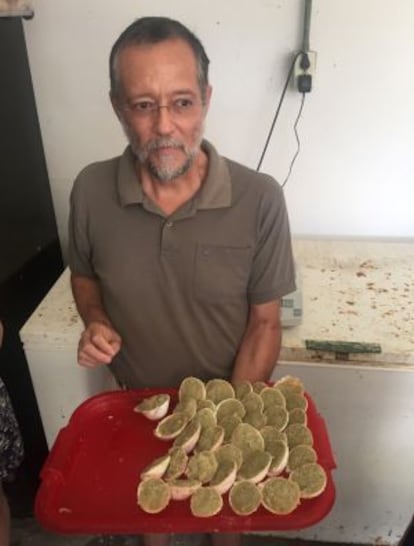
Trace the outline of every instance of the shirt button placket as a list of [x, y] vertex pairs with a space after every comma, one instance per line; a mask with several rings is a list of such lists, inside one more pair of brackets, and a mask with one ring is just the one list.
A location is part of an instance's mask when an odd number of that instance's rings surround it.
[[162, 231], [161, 254], [165, 257], [170, 257], [173, 251], [173, 247], [172, 238], [173, 238], [172, 229], [174, 226], [174, 222], [171, 220], [165, 220]]

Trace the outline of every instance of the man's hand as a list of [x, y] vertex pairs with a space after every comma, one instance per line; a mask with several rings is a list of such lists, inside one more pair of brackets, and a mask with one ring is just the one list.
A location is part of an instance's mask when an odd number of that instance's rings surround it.
[[114, 357], [119, 352], [121, 345], [121, 339], [117, 332], [106, 324], [97, 321], [90, 323], [88, 327], [82, 333], [78, 348], [78, 361], [80, 365], [92, 368], [101, 365], [110, 363]]
[[121, 339], [119, 335], [112, 327], [110, 320], [105, 311], [102, 301], [99, 283], [97, 279], [87, 277], [71, 273], [71, 283], [74, 297], [78, 311], [86, 327], [81, 336], [78, 347], [78, 360], [79, 364], [87, 367], [94, 367], [105, 364], [109, 364], [120, 350], [121, 344]]

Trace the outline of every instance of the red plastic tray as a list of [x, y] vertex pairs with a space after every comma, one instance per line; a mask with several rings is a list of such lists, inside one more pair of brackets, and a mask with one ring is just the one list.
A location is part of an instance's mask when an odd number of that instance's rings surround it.
[[261, 506], [255, 514], [245, 517], [235, 515], [231, 510], [225, 494], [223, 510], [212, 518], [196, 518], [190, 513], [189, 501], [172, 501], [164, 511], [158, 514], [147, 514], [138, 507], [136, 501], [136, 492], [141, 470], [156, 457], [166, 452], [171, 442], [160, 441], [153, 434], [155, 423], [133, 411], [133, 407], [143, 398], [159, 392], [168, 392], [172, 397], [172, 403], [176, 402], [176, 389], [146, 389], [109, 392], [92, 397], [77, 408], [66, 427], [61, 430], [41, 472], [42, 482], [35, 500], [35, 514], [41, 524], [50, 530], [61, 533], [102, 534], [138, 534], [148, 532], [196, 533], [265, 530], [283, 530], [300, 529], [315, 524], [328, 514], [335, 501], [335, 490], [331, 472], [336, 466], [324, 421], [317, 411], [315, 405], [309, 395], [308, 424], [314, 434], [314, 447], [318, 455], [318, 462], [327, 470], [328, 482], [325, 490], [318, 498], [303, 500], [294, 512], [285, 516], [275, 516]]

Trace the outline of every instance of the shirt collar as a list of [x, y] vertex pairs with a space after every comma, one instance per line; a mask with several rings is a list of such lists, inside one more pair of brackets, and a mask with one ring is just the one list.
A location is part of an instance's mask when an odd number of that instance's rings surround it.
[[127, 146], [120, 158], [118, 166], [117, 183], [120, 201], [121, 205], [124, 206], [142, 203], [144, 199], [144, 195], [135, 165], [135, 158], [130, 146]]
[[231, 198], [232, 196], [230, 172], [226, 160], [220, 156], [212, 144], [206, 140], [203, 140], [202, 145], [203, 150], [207, 153], [208, 159], [208, 168], [207, 175], [198, 193], [199, 198], [198, 205], [198, 209], [210, 209], [228, 207], [231, 205]]
[[[198, 193], [194, 196], [197, 204], [197, 209], [209, 209], [230, 207], [232, 194], [230, 172], [225, 158], [221, 157], [211, 143], [204, 139], [201, 145], [208, 157], [208, 166], [207, 175]], [[142, 204], [145, 198], [135, 165], [135, 157], [129, 145], [119, 159], [117, 178], [117, 184], [120, 202], [122, 206], [134, 204]]]

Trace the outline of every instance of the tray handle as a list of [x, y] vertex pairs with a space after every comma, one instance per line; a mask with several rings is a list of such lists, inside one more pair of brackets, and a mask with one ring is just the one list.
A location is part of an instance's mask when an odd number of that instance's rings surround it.
[[331, 470], [337, 468], [336, 462], [329, 438], [325, 421], [318, 412], [315, 416], [318, 422], [318, 437], [322, 455], [321, 460], [324, 467]]
[[65, 427], [60, 430], [52, 448], [48, 455], [40, 473], [40, 478], [45, 481], [51, 477], [61, 482], [66, 482], [65, 478], [73, 465], [76, 451], [79, 443], [69, 427]]
[[317, 436], [318, 452], [318, 459], [326, 469], [332, 470], [337, 468], [335, 457], [331, 445], [325, 421], [324, 419], [318, 411], [313, 398], [305, 391], [305, 395], [308, 401], [308, 412], [312, 418], [314, 435]]

